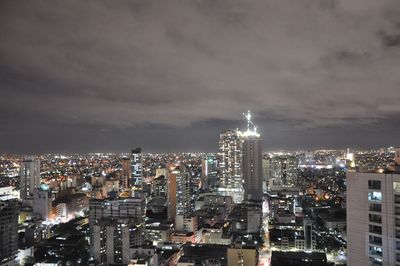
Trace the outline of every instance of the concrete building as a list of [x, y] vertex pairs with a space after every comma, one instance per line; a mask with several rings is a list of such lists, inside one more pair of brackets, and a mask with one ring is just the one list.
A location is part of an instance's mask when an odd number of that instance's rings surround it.
[[49, 190], [35, 189], [34, 192], [33, 197], [34, 195], [33, 202], [33, 213], [34, 213], [38, 214], [43, 221], [47, 221], [50, 220], [52, 212], [52, 198], [51, 191]]
[[258, 259], [258, 254], [256, 249], [254, 248], [228, 248], [227, 251], [227, 265], [230, 266], [242, 266], [253, 265], [257, 265]]
[[125, 264], [129, 263], [130, 255], [130, 248], [141, 245], [143, 238], [143, 219], [142, 200], [139, 198], [122, 198], [114, 200], [104, 200], [92, 199], [89, 203], [89, 221], [91, 236], [90, 242], [91, 244], [91, 254], [98, 265], [121, 264]]
[[2, 195], [4, 196], [0, 196], [0, 265], [9, 266], [17, 264], [14, 261], [18, 252], [18, 220], [19, 208], [18, 201], [16, 198], [6, 195]]
[[30, 160], [25, 160], [21, 162], [20, 167], [20, 197], [23, 201], [26, 200], [32, 200], [33, 198], [33, 193], [35, 189], [40, 187], [39, 186], [41, 181], [40, 172], [40, 160], [38, 159], [28, 159]]
[[400, 265], [400, 175], [391, 173], [363, 173], [352, 171], [347, 171], [347, 246], [348, 260], [347, 262], [349, 266], [364, 265]]

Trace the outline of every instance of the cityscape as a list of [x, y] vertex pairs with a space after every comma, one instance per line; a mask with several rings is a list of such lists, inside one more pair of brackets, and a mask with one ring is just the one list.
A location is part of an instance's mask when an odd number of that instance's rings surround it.
[[0, 266], [361, 266], [400, 266], [400, 67], [400, 0], [394, 0], [120, 0], [116, 1], [94, 0], [0, 0]]
[[376, 150], [313, 150], [271, 153], [262, 151], [262, 138], [248, 110], [243, 119], [244, 130], [231, 129], [220, 132], [217, 153], [189, 153], [151, 154], [137, 147], [124, 154], [100, 153], [81, 155], [50, 154], [31, 156], [2, 155], [0, 167], [1, 185], [0, 193], [2, 265], [259, 265], [390, 265], [399, 261], [398, 251], [400, 241], [394, 241], [399, 235], [400, 176], [396, 174], [400, 166], [400, 149], [389, 147]]

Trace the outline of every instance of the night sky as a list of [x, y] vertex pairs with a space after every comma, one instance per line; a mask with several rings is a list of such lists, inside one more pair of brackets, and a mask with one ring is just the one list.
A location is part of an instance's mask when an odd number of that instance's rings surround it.
[[220, 130], [245, 127], [245, 123], [242, 113], [252, 109], [264, 141], [264, 150], [311, 148], [340, 148], [345, 147], [364, 148], [399, 145], [400, 119], [400, 0], [270, 0], [138, 1], [35, 1], [1, 0], [0, 5], [0, 152], [14, 153], [81, 152], [126, 152], [137, 145], [150, 152], [191, 151], [216, 151]]

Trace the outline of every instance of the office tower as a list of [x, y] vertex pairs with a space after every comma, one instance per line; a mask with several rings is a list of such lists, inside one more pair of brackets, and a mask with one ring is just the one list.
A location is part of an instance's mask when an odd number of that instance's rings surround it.
[[122, 198], [114, 200], [104, 200], [92, 199], [89, 203], [89, 221], [91, 236], [90, 242], [91, 244], [91, 254], [94, 258], [97, 264], [95, 265], [128, 264], [130, 257], [130, 248], [142, 245], [143, 235], [143, 219], [142, 200], [138, 198]]
[[348, 261], [347, 262], [349, 266], [368, 265], [396, 265], [400, 264], [400, 223], [400, 174], [388, 173], [376, 174], [378, 173], [363, 173], [352, 171], [348, 171], [346, 175], [347, 179], [347, 246]]
[[136, 148], [131, 151], [131, 175], [130, 186], [134, 186], [138, 188], [142, 188], [142, 149], [140, 148]]
[[40, 184], [41, 181], [40, 176], [40, 160], [38, 159], [28, 159], [30, 160], [25, 160], [21, 162], [20, 167], [20, 187], [21, 185], [20, 193], [20, 198], [23, 200], [32, 200], [33, 196], [34, 189], [38, 188]]
[[50, 217], [52, 209], [52, 204], [51, 191], [49, 190], [44, 190], [40, 188], [34, 190], [33, 197], [33, 212], [39, 215], [42, 220], [44, 221], [48, 221]]
[[122, 173], [121, 186], [124, 188], [128, 188], [129, 186], [129, 180], [131, 176], [131, 163], [129, 158], [123, 158], [121, 159], [122, 165]]
[[2, 195], [0, 198], [0, 265], [15, 265], [14, 260], [16, 257], [18, 250], [18, 221], [19, 209], [18, 200], [8, 195]]
[[[262, 141], [256, 127], [251, 120], [251, 115], [249, 111], [246, 115], [247, 121], [247, 131], [243, 133], [242, 159], [242, 163], [244, 192], [244, 200], [251, 200], [262, 201], [263, 196], [262, 185]], [[254, 127], [251, 129], [251, 125]]]
[[242, 135], [240, 131], [236, 130], [226, 130], [220, 134], [219, 149], [219, 164], [220, 170], [219, 191], [222, 195], [227, 196], [231, 196], [235, 203], [241, 203], [243, 199], [243, 190], [242, 167]]

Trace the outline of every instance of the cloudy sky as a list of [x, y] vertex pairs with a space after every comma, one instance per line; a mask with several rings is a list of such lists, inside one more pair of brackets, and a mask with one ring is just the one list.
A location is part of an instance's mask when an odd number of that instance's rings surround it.
[[242, 114], [249, 109], [253, 111], [263, 137], [265, 150], [308, 148], [369, 147], [399, 145], [400, 115], [400, 0], [249, 0], [155, 1], [143, 0], [121, 1], [34, 1], [4, 0], [0, 2], [0, 152], [35, 153], [56, 152], [126, 151], [139, 145], [146, 151], [156, 152], [177, 151], [216, 151], [220, 130], [245, 126]]

